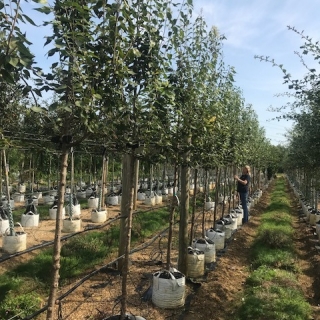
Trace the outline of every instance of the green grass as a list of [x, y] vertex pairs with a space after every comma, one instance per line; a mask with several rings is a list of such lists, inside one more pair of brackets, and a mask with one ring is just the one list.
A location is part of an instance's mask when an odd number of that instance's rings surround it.
[[238, 319], [245, 320], [257, 320], [261, 319], [270, 320], [268, 319], [277, 320], [308, 320], [311, 312], [310, 305], [305, 300], [302, 293], [299, 289], [293, 289], [289, 287], [282, 287], [273, 283], [268, 286], [264, 286], [251, 290], [248, 295], [244, 297], [244, 302], [239, 310]]
[[306, 301], [297, 279], [299, 269], [296, 265], [296, 257], [293, 240], [293, 236], [292, 219], [290, 207], [290, 200], [285, 191], [285, 182], [283, 178], [276, 179], [271, 196], [271, 202], [261, 219], [261, 223], [257, 231], [257, 235], [251, 249], [253, 270], [247, 280], [242, 303], [239, 307], [234, 318], [238, 320], [267, 320], [271, 319], [276, 320], [305, 320], [310, 318], [312, 312], [311, 307]]
[[26, 294], [18, 295], [14, 295], [11, 293], [4, 299], [0, 306], [0, 319], [14, 319], [18, 320], [23, 319], [33, 313], [40, 309], [42, 302], [41, 298], [36, 293], [31, 292]]
[[270, 267], [263, 265], [253, 271], [247, 279], [246, 284], [254, 288], [255, 287], [262, 286], [272, 282], [276, 283], [281, 286], [287, 286], [294, 287], [298, 288], [299, 286], [298, 282], [296, 278], [296, 274], [293, 272], [289, 272], [285, 270]]

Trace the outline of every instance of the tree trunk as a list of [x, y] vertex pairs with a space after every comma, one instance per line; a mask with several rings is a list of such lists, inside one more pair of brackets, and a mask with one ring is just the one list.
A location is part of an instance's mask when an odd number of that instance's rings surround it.
[[172, 240], [173, 234], [174, 214], [176, 202], [175, 199], [176, 194], [175, 192], [176, 188], [177, 172], [177, 164], [175, 164], [174, 167], [174, 175], [173, 192], [173, 196], [170, 208], [169, 224], [168, 237], [167, 257], [167, 268], [168, 272], [170, 270], [171, 262], [171, 256]]
[[48, 178], [48, 189], [50, 193], [51, 183], [51, 155], [49, 158], [49, 163]]
[[189, 243], [191, 247], [192, 243], [192, 242], [194, 238], [194, 234], [195, 220], [196, 200], [197, 196], [197, 183], [198, 171], [197, 167], [194, 171], [194, 191], [193, 200], [192, 209], [191, 226], [190, 239]]
[[226, 186], [227, 182], [226, 184], [227, 178], [227, 166], [225, 166], [224, 171], [224, 176], [223, 191], [223, 195], [222, 210], [222, 217], [224, 217], [225, 210], [225, 206], [226, 190]]
[[221, 168], [217, 168], [216, 171], [216, 177], [215, 194], [215, 202], [214, 213], [213, 224], [213, 228], [215, 225], [215, 223], [217, 219], [218, 201], [219, 194], [220, 188], [220, 184]]
[[33, 189], [32, 188], [32, 158], [33, 156], [31, 152], [29, 162], [29, 190]]
[[207, 170], [205, 170], [204, 188], [203, 204], [202, 217], [202, 236], [204, 239], [205, 235], [205, 206], [207, 195]]
[[121, 320], [125, 318], [125, 316], [127, 309], [127, 280], [129, 268], [129, 256], [131, 240], [132, 218], [133, 209], [134, 177], [134, 151], [132, 150], [130, 154], [126, 154], [123, 156], [122, 185], [121, 216], [123, 217], [120, 223], [120, 243], [118, 252], [119, 256], [125, 255], [123, 256], [125, 257], [119, 260], [118, 269], [122, 274], [122, 286], [121, 309]]
[[62, 213], [63, 208], [64, 204], [64, 197], [66, 186], [66, 181], [68, 161], [68, 150], [67, 148], [63, 143], [62, 148], [62, 152], [60, 156], [60, 179], [58, 197], [58, 204], [56, 222], [54, 242], [53, 253], [53, 270], [48, 301], [48, 306], [46, 320], [52, 320], [56, 319], [55, 312], [56, 297], [58, 289], [59, 283], [60, 260], [61, 244]]
[[101, 182], [99, 195], [98, 208], [97, 210], [99, 211], [103, 211], [105, 208], [105, 200], [104, 202], [105, 195], [106, 177], [106, 172], [107, 160], [105, 156], [106, 155], [103, 155], [102, 160], [102, 167]]
[[181, 167], [180, 180], [181, 199], [180, 210], [179, 238], [179, 250], [178, 267], [179, 271], [187, 276], [187, 260], [188, 236], [188, 229], [189, 207], [189, 189], [190, 169], [188, 165], [190, 155], [188, 151], [184, 156], [183, 163]]
[[133, 204], [133, 210], [136, 210], [137, 208], [137, 196], [138, 188], [139, 170], [139, 165], [140, 161], [137, 159], [135, 160], [134, 173], [134, 187]]
[[[162, 180], [163, 184], [162, 187], [162, 191], [164, 191], [164, 189], [168, 186], [165, 184], [166, 176], [166, 163], [165, 161], [163, 168], [163, 173], [162, 178], [163, 182]], [[163, 195], [163, 192], [162, 193]]]
[[10, 202], [9, 180], [8, 168], [6, 158], [6, 154], [4, 148], [2, 151], [3, 159], [3, 163], [5, 174], [5, 179], [6, 195], [8, 203], [9, 224], [10, 232], [10, 236], [13, 236], [14, 234], [14, 223], [13, 219], [12, 210]]
[[2, 168], [3, 164], [3, 160], [2, 151], [0, 154], [0, 195], [2, 195], [3, 191], [2, 179], [3, 173]]

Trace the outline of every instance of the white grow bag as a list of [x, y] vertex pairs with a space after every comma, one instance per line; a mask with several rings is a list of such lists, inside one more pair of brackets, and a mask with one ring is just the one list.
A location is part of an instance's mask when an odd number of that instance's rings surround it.
[[194, 195], [194, 184], [190, 184], [189, 190], [189, 194], [192, 195]]
[[98, 208], [99, 198], [91, 196], [88, 200], [88, 208], [95, 209], [97, 209]]
[[225, 224], [224, 226], [225, 240], [230, 239], [232, 235], [232, 229], [231, 224]]
[[86, 197], [86, 192], [87, 191], [82, 190], [78, 191], [76, 195], [77, 197], [77, 198], [81, 199], [85, 199]]
[[229, 220], [232, 223], [229, 225], [229, 229], [230, 227], [232, 231], [238, 230], [237, 229], [237, 214], [235, 213], [231, 213], [227, 215], [226, 216], [225, 218]]
[[218, 203], [221, 204], [223, 203], [224, 199], [223, 195], [221, 194], [219, 194], [218, 199]]
[[137, 195], [137, 200], [140, 201], [144, 201], [146, 197], [146, 194], [143, 192], [138, 192]]
[[50, 195], [55, 196], [53, 197], [57, 196], [58, 192], [58, 190], [56, 189], [51, 189], [50, 191]]
[[[6, 208], [8, 208], [8, 201], [7, 200], [3, 200], [2, 203], [2, 205]], [[15, 206], [14, 200], [10, 200], [10, 206], [12, 210], [13, 208], [14, 210]]]
[[42, 197], [42, 192], [40, 191], [36, 191], [38, 192], [34, 192], [34, 196], [38, 198], [36, 199], [41, 199]]
[[53, 195], [48, 195], [44, 197], [44, 200], [45, 204], [49, 205], [53, 205], [54, 204], [55, 196]]
[[13, 193], [13, 198], [14, 202], [19, 203], [19, 202], [23, 202], [25, 198], [24, 194], [19, 193], [15, 193], [14, 195]]
[[215, 230], [211, 228], [206, 231], [206, 236], [215, 243], [216, 249], [216, 250], [220, 250], [224, 249], [225, 245], [225, 232], [224, 232], [220, 230]]
[[150, 206], [154, 206], [155, 204], [155, 197], [153, 194], [149, 196], [146, 196], [145, 201], [144, 199], [144, 204]]
[[156, 194], [155, 197], [155, 204], [162, 204], [163, 199], [162, 196], [163, 195], [160, 195]]
[[169, 187], [168, 190], [168, 195], [173, 195], [173, 187]]
[[0, 236], [4, 234], [5, 232], [9, 227], [9, 220], [7, 219], [0, 219]]
[[81, 219], [69, 220], [71, 219], [66, 219], [64, 220], [63, 221], [63, 227], [62, 231], [66, 233], [70, 233], [79, 232], [81, 229]]
[[209, 263], [217, 261], [216, 260], [216, 251], [215, 244], [212, 240], [208, 239], [198, 239], [193, 241], [193, 247], [198, 249], [204, 252], [205, 256], [205, 263]]
[[101, 211], [97, 211], [96, 209], [91, 211], [91, 218], [92, 222], [97, 223], [102, 223], [106, 221], [107, 219], [107, 211], [105, 210]]
[[193, 278], [201, 277], [204, 275], [205, 269], [205, 256], [204, 252], [196, 248], [188, 247], [187, 263], [188, 277]]
[[26, 213], [28, 214], [22, 214], [21, 219], [21, 225], [24, 227], [37, 227], [39, 224], [39, 214], [30, 214]]
[[205, 203], [205, 209], [206, 211], [210, 210], [214, 210], [215, 204], [216, 203], [212, 201], [208, 201], [206, 202]]
[[316, 211], [311, 211], [309, 217], [309, 222], [311, 226], [315, 226], [316, 224], [316, 220], [317, 216]]
[[71, 188], [69, 187], [68, 186], [65, 190], [66, 195], [67, 194], [70, 194], [71, 192]]
[[162, 195], [168, 195], [168, 188], [164, 188], [162, 191]]
[[25, 193], [26, 191], [26, 185], [22, 184], [19, 184], [19, 185], [18, 189], [20, 193]]
[[36, 206], [38, 206], [39, 202], [37, 197], [33, 195], [31, 198], [26, 199], [25, 203], [26, 207], [32, 200], [32, 203]]
[[[55, 206], [49, 209], [49, 216], [51, 220], [56, 220], [57, 214], [57, 206]], [[65, 219], [65, 215], [66, 211], [64, 207], [63, 206], [62, 215], [61, 219]]]
[[234, 213], [238, 214], [237, 215], [237, 225], [240, 226], [242, 225], [243, 215], [243, 209], [239, 208], [237, 208], [235, 209], [233, 211], [233, 209], [229, 212]]
[[90, 187], [86, 189], [86, 197], [90, 197], [93, 191], [94, 190]]
[[[80, 204], [78, 204], [73, 206], [72, 218], [79, 219], [81, 215], [81, 208]], [[69, 217], [70, 215], [70, 205], [69, 203], [66, 207], [66, 213]]]
[[117, 195], [113, 195], [115, 196], [108, 196], [107, 199], [107, 204], [112, 205], [117, 205], [119, 204], [119, 200]]
[[26, 250], [26, 241], [27, 235], [24, 231], [20, 223], [17, 224], [19, 225], [21, 230], [17, 232], [14, 233], [14, 235], [10, 235], [10, 231], [8, 227], [3, 236], [3, 242], [2, 247], [3, 251], [8, 253], [11, 254], [22, 251]]
[[186, 289], [185, 280], [185, 276], [178, 271], [171, 271], [173, 272], [165, 271], [159, 271], [153, 274], [152, 302], [158, 307], [171, 309], [181, 307], [185, 304], [185, 293]]

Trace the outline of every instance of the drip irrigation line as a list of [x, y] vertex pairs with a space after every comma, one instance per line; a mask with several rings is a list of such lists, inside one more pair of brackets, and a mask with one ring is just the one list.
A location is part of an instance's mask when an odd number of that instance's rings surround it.
[[[100, 225], [96, 226], [86, 226], [84, 230], [77, 232], [64, 236], [61, 238], [61, 242], [80, 234], [81, 234], [88, 231], [101, 229], [114, 222], [120, 219], [125, 218], [125, 216], [119, 216], [117, 217], [112, 219]], [[0, 259], [0, 263], [1, 263], [12, 258], [40, 249], [53, 245], [54, 241], [53, 239], [53, 241], [49, 241], [43, 244], [37, 245], [22, 251], [12, 254]], [[137, 211], [133, 213], [133, 215], [137, 215], [141, 213], [145, 213], [159, 209], [167, 207], [168, 206], [162, 206], [160, 207], [155, 207], [148, 210], [142, 211]]]
[[[60, 296], [56, 299], [56, 304], [60, 304], [62, 300], [70, 294], [85, 282], [93, 276], [114, 264], [119, 260], [123, 258], [124, 256], [125, 255], [121, 255], [121, 256], [108, 263], [100, 268], [93, 271], [84, 277], [80, 280], [71, 288], [66, 292]], [[160, 236], [168, 231], [169, 227], [168, 227], [164, 229], [159, 233], [148, 241], [141, 245], [136, 248], [135, 248], [130, 251], [130, 256], [134, 253], [138, 252], [146, 248], [156, 241]], [[48, 305], [45, 305], [45, 306], [37, 311], [31, 315], [24, 318], [22, 319], [24, 320], [28, 320], [32, 319], [48, 309]]]
[[[95, 275], [107, 268], [117, 263], [118, 260], [122, 259], [125, 255], [120, 255], [122, 256], [118, 257], [105, 265], [104, 265], [98, 269], [95, 270], [88, 274], [80, 280], [71, 288], [66, 292], [60, 296], [56, 299], [56, 305], [60, 305], [62, 300], [69, 295], [79, 287], [86, 281]], [[131, 250], [129, 254], [132, 255], [132, 254], [143, 250], [148, 247], [152, 244], [160, 237], [168, 231], [169, 227], [167, 227], [160, 232], [155, 236], [148, 241], [137, 247]], [[24, 320], [28, 320], [32, 319], [42, 313], [46, 311], [49, 305], [45, 305], [45, 306], [31, 315], [24, 318], [22, 319]], [[173, 224], [175, 225], [180, 222], [178, 221], [177, 221]], [[115, 220], [120, 218], [122, 217], [118, 217], [113, 220]], [[146, 211], [144, 212], [152, 211], [153, 207], [151, 210]], [[202, 213], [200, 211], [199, 215]]]

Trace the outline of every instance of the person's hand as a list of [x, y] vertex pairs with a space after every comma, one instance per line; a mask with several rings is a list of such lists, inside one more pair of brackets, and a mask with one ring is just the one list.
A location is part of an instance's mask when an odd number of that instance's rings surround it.
[[238, 180], [239, 178], [236, 174], [234, 177], [235, 180]]

